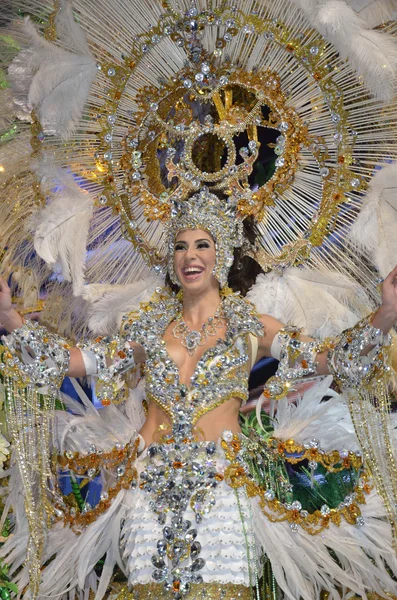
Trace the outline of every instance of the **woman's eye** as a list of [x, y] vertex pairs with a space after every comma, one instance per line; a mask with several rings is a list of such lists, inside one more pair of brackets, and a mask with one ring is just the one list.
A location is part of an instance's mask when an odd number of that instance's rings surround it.
[[184, 249], [184, 245], [180, 244], [176, 244], [175, 247], [176, 252], [178, 250], [182, 250]]
[[208, 248], [210, 247], [208, 243], [206, 242], [200, 242], [197, 247], [200, 248]]

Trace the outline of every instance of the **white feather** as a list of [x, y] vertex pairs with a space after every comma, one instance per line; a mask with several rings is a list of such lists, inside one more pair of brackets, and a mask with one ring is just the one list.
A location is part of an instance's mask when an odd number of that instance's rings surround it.
[[[330, 389], [332, 377], [328, 376], [313, 384], [293, 404], [287, 397], [277, 402], [277, 410], [274, 420], [274, 437], [285, 440], [292, 439], [301, 444], [307, 443], [314, 438], [321, 437], [321, 448], [328, 452], [336, 449], [347, 448], [354, 451], [361, 450], [355, 435], [349, 411], [344, 398]], [[323, 402], [325, 396], [332, 397]]]
[[33, 25], [27, 19], [26, 27], [31, 43], [33, 51], [30, 61], [30, 69], [34, 72], [29, 91], [29, 102], [37, 110], [39, 118], [46, 132], [59, 134], [66, 139], [73, 132], [79, 121], [89, 92], [97, 71], [95, 59], [89, 54], [79, 54], [65, 50], [40, 37]]
[[393, 163], [378, 171], [373, 178], [363, 202], [361, 210], [349, 233], [349, 238], [359, 249], [363, 249], [369, 252], [372, 261], [383, 278], [394, 268], [397, 260], [397, 203], [396, 199], [397, 183], [397, 163]]
[[255, 533], [272, 564], [272, 568], [277, 582], [289, 600], [300, 598], [307, 600], [320, 600], [321, 590], [328, 591], [332, 600], [340, 600], [347, 597], [343, 591], [343, 586], [366, 598], [365, 591], [369, 589], [383, 596], [385, 588], [395, 595], [397, 590], [397, 586], [385, 569], [384, 561], [388, 562], [393, 572], [397, 570], [397, 562], [392, 545], [390, 525], [387, 520], [383, 504], [379, 496], [372, 492], [365, 505], [360, 505], [365, 519], [365, 525], [361, 528], [357, 526], [344, 524], [340, 527], [332, 525], [320, 534], [311, 536], [302, 531], [292, 532], [287, 521], [274, 523], [264, 516], [255, 497], [252, 502], [255, 525]]
[[386, 33], [369, 30], [364, 20], [343, 0], [320, 0], [307, 2], [303, 0], [296, 0], [297, 4], [301, 7], [312, 26], [318, 30], [336, 49], [343, 58], [347, 58], [352, 66], [362, 78], [369, 90], [379, 99], [386, 102], [392, 100], [395, 90], [395, 80], [397, 69], [397, 45], [393, 37]]
[[348, 4], [355, 10], [365, 22], [368, 27], [373, 28], [390, 20], [393, 19], [397, 6], [396, 0], [347, 0]]
[[54, 190], [51, 203], [34, 215], [31, 220], [29, 227], [34, 234], [34, 246], [37, 253], [46, 263], [52, 267], [59, 262], [62, 275], [67, 281], [72, 281], [74, 294], [78, 295], [81, 290], [84, 280], [84, 267], [88, 232], [92, 211], [92, 199], [90, 195], [79, 187], [70, 173], [65, 169], [57, 167], [50, 162], [45, 160], [35, 165], [35, 169], [44, 189], [51, 186]]
[[60, 0], [59, 4], [59, 8], [57, 12], [55, 21], [57, 37], [62, 43], [66, 45], [75, 52], [83, 55], [90, 56], [91, 54], [85, 33], [75, 20], [73, 14], [73, 5], [71, 0]]
[[150, 277], [127, 285], [109, 285], [93, 284], [85, 286], [82, 292], [84, 298], [91, 304], [90, 311], [89, 327], [96, 334], [114, 334], [120, 325], [122, 316], [127, 313], [139, 309], [139, 304], [149, 300], [156, 288], [164, 286], [164, 277], [154, 274]]
[[370, 302], [363, 289], [358, 284], [339, 272], [323, 271], [311, 269], [289, 268], [281, 275], [275, 272], [260, 275], [246, 297], [253, 302], [260, 313], [271, 315], [286, 324], [292, 324], [303, 328], [305, 333], [312, 336], [322, 338], [336, 335], [345, 329], [355, 324], [359, 318], [367, 314], [370, 307]]

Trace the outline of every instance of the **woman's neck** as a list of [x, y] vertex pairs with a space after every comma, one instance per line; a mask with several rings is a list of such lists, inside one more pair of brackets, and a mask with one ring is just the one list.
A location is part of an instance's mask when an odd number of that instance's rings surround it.
[[213, 316], [219, 306], [221, 299], [219, 289], [213, 289], [199, 295], [194, 295], [184, 292], [183, 299], [183, 307], [182, 312], [184, 321], [190, 324], [193, 329], [201, 327], [208, 319], [208, 318]]

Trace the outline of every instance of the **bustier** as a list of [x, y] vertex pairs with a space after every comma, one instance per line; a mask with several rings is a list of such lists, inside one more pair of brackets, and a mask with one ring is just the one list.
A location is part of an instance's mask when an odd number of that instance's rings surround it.
[[207, 349], [197, 364], [188, 386], [180, 383], [179, 370], [167, 351], [163, 336], [168, 326], [182, 310], [182, 302], [175, 296], [161, 289], [148, 303], [142, 305], [139, 313], [130, 314], [124, 318], [122, 330], [128, 341], [134, 341], [144, 346], [147, 355], [146, 366], [146, 389], [147, 399], [154, 402], [163, 409], [173, 423], [195, 425], [201, 416], [233, 397], [246, 401], [248, 396], [248, 379], [250, 368], [250, 359], [248, 351], [248, 335], [262, 336], [264, 331], [254, 307], [251, 303], [238, 295], [231, 292], [222, 299], [223, 310], [227, 324], [225, 339], [218, 339], [214, 347]]

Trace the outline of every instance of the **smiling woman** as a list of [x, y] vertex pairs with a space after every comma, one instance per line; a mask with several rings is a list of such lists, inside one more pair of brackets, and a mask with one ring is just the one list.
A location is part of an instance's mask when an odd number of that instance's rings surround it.
[[[1, 188], [0, 251], [0, 322], [9, 333], [0, 346], [0, 366], [12, 452], [5, 510], [12, 506], [12, 534], [0, 548], [0, 555], [24, 600], [43, 598], [113, 600], [344, 600], [354, 597], [397, 597], [397, 563], [392, 534], [397, 534], [397, 486], [394, 430], [389, 427], [390, 329], [397, 320], [397, 269], [392, 270], [397, 224], [384, 192], [396, 189], [397, 123], [394, 83], [397, 54], [389, 10], [377, 31], [370, 31], [345, 0], [238, 0], [127, 0], [45, 0], [17, 0], [18, 15], [31, 16], [24, 39], [16, 43], [6, 34], [0, 44], [12, 47], [12, 65], [0, 51], [0, 89], [7, 71], [15, 83], [15, 99], [3, 103], [19, 111], [11, 145], [0, 135], [6, 182]], [[265, 383], [256, 411], [247, 412], [248, 378], [255, 360], [271, 356], [280, 361], [276, 374]], [[97, 402], [94, 406], [72, 378], [79, 402], [58, 392], [64, 377], [92, 377]], [[15, 299], [30, 308], [42, 292], [47, 301], [41, 323], [23, 318], [13, 307], [9, 279]], [[373, 191], [357, 225], [362, 254], [347, 241], [349, 228], [355, 220], [374, 169], [378, 170]], [[369, 266], [372, 251], [384, 277], [381, 307], [374, 268]], [[98, 483], [98, 498], [84, 496], [87, 482]], [[0, 572], [0, 597], [10, 594]], [[66, 497], [58, 480], [67, 481], [72, 492]], [[25, 134], [32, 142], [30, 163]], [[272, 419], [261, 409], [269, 405]]]

